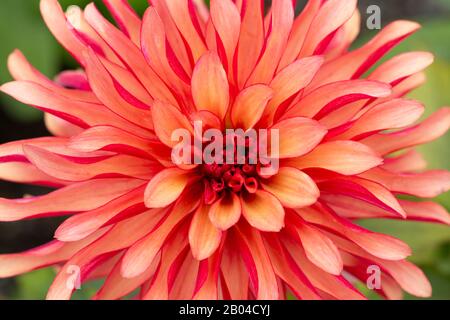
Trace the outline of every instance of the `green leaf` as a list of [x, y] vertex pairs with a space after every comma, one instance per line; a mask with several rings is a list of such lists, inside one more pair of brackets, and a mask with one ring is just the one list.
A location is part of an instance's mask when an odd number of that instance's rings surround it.
[[45, 299], [47, 291], [51, 284], [55, 275], [55, 270], [51, 268], [47, 268], [28, 273], [17, 277], [17, 292], [15, 298], [23, 300], [41, 300]]
[[[0, 9], [0, 37], [2, 44], [0, 47], [0, 82], [4, 83], [11, 80], [11, 78], [6, 67], [7, 56], [16, 48], [20, 49], [33, 64], [46, 75], [52, 76], [59, 70], [61, 61], [59, 56], [56, 42], [45, 26], [38, 12], [39, 1], [27, 1], [3, 0]], [[31, 122], [41, 119], [41, 112], [21, 104], [1, 93], [0, 101], [7, 114], [14, 119], [23, 122]]]

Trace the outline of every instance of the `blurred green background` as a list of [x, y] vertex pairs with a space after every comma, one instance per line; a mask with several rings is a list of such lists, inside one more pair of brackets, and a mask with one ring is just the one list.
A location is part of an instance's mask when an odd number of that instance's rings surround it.
[[[450, 105], [450, 0], [360, 0], [360, 7], [364, 21], [367, 5], [378, 4], [382, 9], [383, 25], [393, 20], [401, 18], [413, 19], [423, 24], [423, 29], [394, 50], [389, 56], [401, 52], [423, 50], [434, 52], [436, 58], [435, 63], [427, 71], [428, 81], [426, 85], [412, 93], [410, 97], [420, 100], [427, 106], [426, 116], [443, 106]], [[51, 78], [61, 70], [77, 68], [73, 60], [56, 42], [46, 28], [40, 16], [38, 0], [0, 0], [0, 84], [11, 80], [6, 68], [6, 60], [9, 53], [15, 48], [19, 48], [35, 66]], [[399, 221], [365, 221], [361, 223], [373, 230], [390, 234], [396, 236], [410, 244], [415, 252], [411, 260], [424, 270], [433, 284], [433, 299], [450, 299], [450, 231], [448, 227], [424, 223], [415, 223]], [[14, 140], [46, 135], [41, 113], [14, 101], [4, 95], [0, 95], [0, 143]], [[39, 219], [41, 220], [13, 223], [0, 223], [0, 253], [5, 253], [21, 251], [46, 242], [52, 238], [52, 233], [60, 221], [56, 219]], [[53, 269], [44, 269], [12, 279], [0, 280], [0, 299], [43, 299], [54, 276]], [[450, 169], [450, 134], [440, 140], [421, 148], [431, 167]], [[44, 193], [46, 190], [8, 183], [0, 182], [0, 197], [20, 197], [26, 194]], [[84, 299], [92, 295], [99, 283], [95, 283], [76, 293], [74, 299]], [[129, 0], [140, 14], [146, 9], [147, 0]], [[63, 7], [73, 4], [83, 6], [92, 1], [84, 0], [59, 0]], [[377, 32], [368, 30], [363, 27], [361, 36], [356, 45], [361, 44]], [[450, 210], [450, 196], [448, 192], [436, 200]], [[101, 1], [94, 1], [104, 11]], [[298, 1], [300, 9], [304, 1]]]

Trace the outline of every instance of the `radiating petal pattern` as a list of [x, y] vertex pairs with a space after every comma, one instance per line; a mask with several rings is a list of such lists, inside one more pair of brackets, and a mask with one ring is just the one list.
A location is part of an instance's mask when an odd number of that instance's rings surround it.
[[57, 0], [40, 0], [40, 11], [51, 33], [79, 64], [81, 69], [64, 71], [51, 80], [31, 65], [20, 51], [14, 51], [6, 62], [14, 81], [1, 85], [0, 92], [42, 111], [50, 136], [0, 144], [0, 180], [54, 188], [46, 195], [0, 200], [0, 221], [8, 222], [45, 217], [65, 216], [51, 243], [20, 253], [0, 255], [0, 278], [10, 277], [48, 266], [57, 266], [59, 271], [48, 292], [47, 299], [71, 299], [75, 286], [69, 286], [75, 265], [82, 285], [94, 279], [104, 280], [92, 299], [284, 299], [292, 295], [299, 299], [365, 299], [354, 281], [367, 282], [369, 266], [379, 266], [382, 286], [373, 292], [387, 299], [400, 299], [404, 291], [419, 297], [430, 297], [431, 287], [423, 272], [407, 260], [412, 249], [399, 239], [358, 226], [357, 219], [392, 219], [432, 222], [450, 226], [450, 217], [446, 209], [429, 199], [450, 191], [450, 173], [444, 170], [426, 170], [427, 162], [415, 148], [443, 136], [450, 127], [450, 108], [442, 108], [421, 122], [426, 107], [405, 95], [425, 82], [424, 70], [433, 62], [433, 55], [424, 51], [404, 53], [377, 64], [389, 51], [420, 28], [419, 24], [405, 20], [391, 23], [360, 48], [352, 49], [360, 28], [362, 15], [357, 8], [357, 0], [309, 0], [297, 17], [294, 0], [273, 0], [270, 9], [260, 0], [211, 0], [208, 7], [203, 0], [152, 0], [141, 18], [126, 0], [103, 0], [113, 19], [105, 18], [92, 2], [84, 8], [71, 5], [65, 13]]

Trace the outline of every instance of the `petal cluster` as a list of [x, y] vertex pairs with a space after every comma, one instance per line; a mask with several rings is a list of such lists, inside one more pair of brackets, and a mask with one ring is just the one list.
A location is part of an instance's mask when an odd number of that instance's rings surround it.
[[[450, 108], [444, 108], [420, 123], [425, 106], [404, 96], [424, 82], [423, 70], [433, 62], [433, 56], [425, 52], [404, 53], [372, 68], [393, 47], [419, 29], [418, 24], [404, 20], [391, 23], [366, 44], [355, 50], [348, 50], [359, 32], [360, 19], [356, 0], [310, 0], [299, 16], [294, 15], [295, 0], [274, 0], [267, 11], [259, 0], [211, 0], [209, 9], [201, 0], [152, 0], [142, 19], [124, 0], [104, 0], [117, 25], [103, 17], [93, 3], [82, 9], [72, 5], [65, 13], [56, 0], [41, 0], [41, 13], [51, 32], [80, 65], [80, 70], [63, 72], [51, 81], [32, 66], [18, 50], [9, 55], [8, 66], [15, 81], [1, 85], [0, 91], [44, 112], [47, 127], [52, 136], [12, 142], [0, 146], [0, 180], [51, 187], [56, 189], [45, 196], [0, 200], [0, 221], [15, 221], [51, 216], [69, 216], [55, 232], [55, 241], [23, 253], [0, 255], [0, 277], [9, 277], [47, 266], [59, 266], [58, 273], [48, 293], [48, 299], [70, 299], [75, 287], [70, 285], [75, 266], [82, 284], [93, 279], [106, 279], [93, 299], [119, 299], [134, 293], [138, 299], [283, 299], [291, 295], [301, 299], [365, 299], [355, 283], [367, 281], [369, 267], [379, 266], [381, 283], [376, 292], [387, 299], [400, 299], [403, 291], [423, 298], [431, 295], [431, 287], [423, 272], [405, 259], [412, 253], [409, 247], [398, 239], [361, 228], [354, 220], [371, 218], [418, 220], [450, 225], [450, 218], [445, 209], [429, 200], [399, 200], [398, 194], [430, 199], [450, 189], [450, 173], [442, 170], [426, 171], [426, 162], [414, 148], [444, 135], [450, 126]], [[279, 134], [279, 170], [274, 174], [262, 174], [261, 165], [175, 164], [172, 158], [173, 132], [181, 128], [194, 137], [198, 120], [207, 129], [277, 130]]]

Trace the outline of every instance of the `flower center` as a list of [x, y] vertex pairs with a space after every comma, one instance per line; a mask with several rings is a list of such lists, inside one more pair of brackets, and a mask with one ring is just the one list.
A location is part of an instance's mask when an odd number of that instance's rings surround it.
[[227, 135], [224, 141], [222, 150], [217, 154], [213, 153], [207, 161], [207, 163], [202, 164], [200, 168], [205, 188], [205, 204], [212, 204], [226, 192], [242, 193], [241, 192], [255, 193], [258, 189], [260, 185], [259, 181], [261, 177], [260, 173], [260, 169], [263, 165], [258, 161], [257, 150], [257, 145], [252, 143], [251, 139], [237, 139], [233, 136]]

